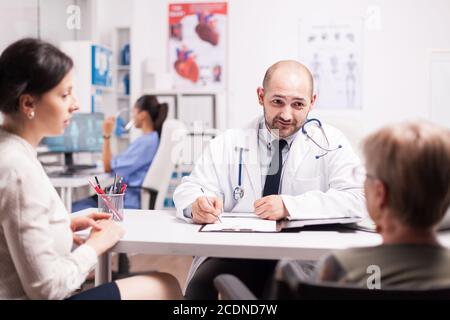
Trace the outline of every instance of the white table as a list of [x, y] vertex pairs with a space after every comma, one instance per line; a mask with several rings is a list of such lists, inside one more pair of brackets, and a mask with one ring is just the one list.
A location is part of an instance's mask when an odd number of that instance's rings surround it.
[[[192, 255], [216, 257], [269, 259], [295, 258], [300, 259], [316, 260], [329, 251], [359, 246], [373, 246], [381, 243], [381, 237], [377, 234], [359, 231], [348, 230], [334, 231], [303, 231], [299, 233], [217, 233], [199, 232], [200, 226], [184, 222], [175, 217], [175, 211], [167, 210], [125, 210], [125, 220], [122, 224], [126, 232], [123, 238], [108, 253], [101, 256], [97, 265], [95, 281], [96, 285], [111, 281], [111, 252], [174, 255]], [[88, 213], [92, 210], [79, 211], [79, 214]], [[450, 246], [450, 235], [448, 242]]]
[[[218, 257], [238, 258], [271, 259], [291, 258], [309, 260], [317, 260], [322, 256], [333, 250], [339, 250], [354, 247], [376, 246], [382, 243], [381, 236], [375, 233], [345, 229], [337, 231], [314, 231], [306, 230], [295, 233], [246, 233], [198, 232], [201, 226], [187, 223], [176, 218], [174, 210], [131, 210], [125, 209], [125, 219], [122, 224], [126, 232], [123, 238], [107, 253], [99, 257], [99, 262], [96, 268], [95, 283], [97, 285], [111, 281], [111, 252], [174, 255], [184, 255]], [[439, 233], [439, 239], [442, 244], [450, 248], [450, 231]], [[87, 209], [76, 214], [87, 214], [93, 209]]]
[[[238, 258], [271, 259], [291, 258], [309, 260], [316, 260], [333, 250], [340, 250], [355, 247], [375, 246], [381, 244], [382, 240], [379, 234], [342, 228], [338, 231], [316, 231], [306, 230], [295, 233], [245, 233], [199, 232], [200, 225], [190, 224], [176, 218], [174, 210], [131, 210], [124, 210], [125, 220], [121, 223], [125, 229], [125, 235], [109, 252], [102, 255], [96, 268], [95, 283], [97, 285], [111, 281], [111, 252], [174, 255], [184, 255], [218, 257]], [[450, 248], [450, 231], [439, 232], [438, 237], [441, 244]], [[74, 214], [89, 214], [93, 209], [87, 209]]]
[[68, 212], [71, 213], [72, 211], [72, 193], [74, 188], [83, 187], [89, 186], [88, 179], [93, 179], [96, 175], [102, 187], [103, 186], [112, 185], [114, 178], [108, 173], [101, 173], [90, 171], [83, 171], [72, 176], [50, 177], [50, 180], [54, 187], [60, 189], [60, 196]]

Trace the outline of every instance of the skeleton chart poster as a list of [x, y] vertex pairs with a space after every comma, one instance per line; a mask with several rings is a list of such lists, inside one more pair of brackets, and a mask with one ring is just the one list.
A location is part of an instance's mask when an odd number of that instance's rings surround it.
[[169, 67], [174, 77], [174, 85], [176, 89], [194, 89], [198, 88], [217, 89], [223, 89], [225, 86], [225, 78], [227, 43], [227, 3], [223, 2], [211, 3], [183, 3], [169, 4]]
[[363, 20], [357, 18], [335, 21], [326, 21], [303, 19], [300, 22], [299, 60], [309, 67], [312, 73], [315, 85], [315, 91], [317, 95], [316, 109], [361, 109], [362, 103], [362, 42]]

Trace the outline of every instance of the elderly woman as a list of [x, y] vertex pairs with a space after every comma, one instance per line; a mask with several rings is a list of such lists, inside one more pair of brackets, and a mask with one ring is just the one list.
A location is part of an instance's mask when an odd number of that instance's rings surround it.
[[450, 251], [440, 245], [436, 236], [436, 228], [450, 205], [450, 130], [421, 121], [385, 127], [366, 138], [363, 150], [366, 161], [365, 190], [367, 209], [383, 240], [382, 245], [369, 248], [355, 248], [332, 253], [320, 262], [316, 270], [316, 277], [321, 281], [329, 281], [366, 287], [370, 276], [374, 273], [369, 272], [371, 265], [379, 268], [381, 276], [380, 283], [382, 288], [406, 289], [411, 288], [422, 289], [445, 286], [450, 286]]

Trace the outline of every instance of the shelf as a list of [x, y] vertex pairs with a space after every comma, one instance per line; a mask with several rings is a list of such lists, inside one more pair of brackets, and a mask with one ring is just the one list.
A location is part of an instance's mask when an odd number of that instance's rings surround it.
[[114, 92], [113, 88], [112, 87], [108, 87], [96, 85], [92, 85], [92, 88], [96, 90], [101, 90], [99, 91], [110, 93]]
[[[124, 64], [124, 62], [129, 62], [129, 60], [123, 60], [122, 58], [124, 46], [127, 44], [130, 45], [131, 38], [130, 27], [124, 26], [114, 28], [111, 42], [115, 52], [114, 59], [113, 75], [115, 82], [114, 80], [115, 101], [113, 102], [115, 110], [112, 111], [121, 113], [127, 120], [131, 113], [131, 102], [130, 91], [126, 90], [124, 78], [128, 74], [128, 83], [130, 87], [131, 64]], [[129, 134], [124, 134], [121, 138], [117, 137], [119, 142], [127, 141], [130, 139]], [[126, 111], [127, 116], [124, 115]]]

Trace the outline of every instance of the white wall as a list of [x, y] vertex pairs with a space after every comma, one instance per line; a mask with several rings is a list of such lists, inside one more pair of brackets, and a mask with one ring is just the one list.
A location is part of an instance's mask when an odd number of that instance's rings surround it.
[[8, 45], [22, 37], [38, 37], [38, 0], [26, 0], [18, 1], [0, 0], [0, 52], [2, 52]]
[[81, 10], [82, 29], [86, 23], [83, 19], [90, 16], [90, 11], [86, 4], [91, 0], [20, 0], [16, 1], [6, 0], [0, 0], [0, 30], [1, 34], [0, 43], [0, 52], [13, 42], [25, 37], [40, 37], [45, 40], [57, 45], [62, 41], [75, 40], [79, 31], [67, 28], [67, 21], [69, 17], [67, 10], [70, 5], [77, 4], [81, 5], [82, 11]]
[[[331, 116], [356, 117], [361, 125], [370, 130], [388, 122], [419, 117], [430, 118], [430, 81], [428, 54], [431, 48], [445, 49], [450, 47], [450, 0], [328, 0], [305, 1], [295, 0], [229, 0], [229, 42], [227, 118], [228, 127], [240, 126], [262, 112], [256, 101], [255, 89], [260, 83], [266, 68], [275, 61], [283, 59], [296, 59], [298, 55], [298, 42], [299, 19], [306, 17], [365, 17], [368, 5], [378, 5], [381, 10], [381, 31], [364, 30], [363, 82], [363, 112], [333, 112]], [[132, 25], [132, 56], [134, 67], [140, 70], [142, 61], [148, 58], [161, 64], [167, 69], [167, 28], [169, 0], [95, 0], [91, 10], [95, 10], [93, 40], [109, 45], [112, 28], [125, 25]], [[142, 76], [141, 72], [131, 72], [132, 88], [131, 96], [133, 101], [140, 95]]]
[[98, 42], [104, 45], [111, 46], [112, 32], [113, 34], [115, 28], [120, 27], [128, 27], [131, 25], [133, 9], [133, 0], [89, 0], [94, 1], [96, 14], [94, 21], [94, 33], [93, 40]]
[[142, 85], [142, 68], [144, 68], [144, 61], [147, 59], [158, 61], [163, 65], [167, 65], [167, 52], [168, 18], [167, 7], [168, 1], [164, 0], [153, 1], [139, 0], [134, 0], [131, 29], [131, 62], [132, 66], [131, 75], [131, 101], [135, 101], [141, 95]]
[[[266, 68], [277, 60], [286, 59], [296, 59], [298, 55], [298, 42], [299, 19], [314, 16], [339, 18], [356, 17], [364, 18], [368, 5], [378, 5], [381, 10], [381, 31], [364, 30], [363, 83], [363, 112], [337, 112], [348, 117], [356, 117], [361, 125], [370, 130], [389, 122], [420, 117], [429, 118], [430, 110], [430, 98], [428, 50], [432, 48], [450, 48], [450, 0], [323, 0], [310, 1], [288, 0], [229, 0], [229, 40], [228, 125], [232, 127], [242, 125], [252, 118], [260, 114], [261, 110], [256, 101], [255, 89], [260, 84]], [[134, 35], [132, 42], [135, 48], [143, 48], [142, 52], [133, 51], [135, 61], [147, 56], [167, 66], [167, 8], [169, 0], [148, 1], [142, 0], [135, 0], [133, 17]], [[132, 81], [137, 85], [140, 81], [138, 75], [133, 75]], [[140, 86], [132, 86], [139, 91]]]

